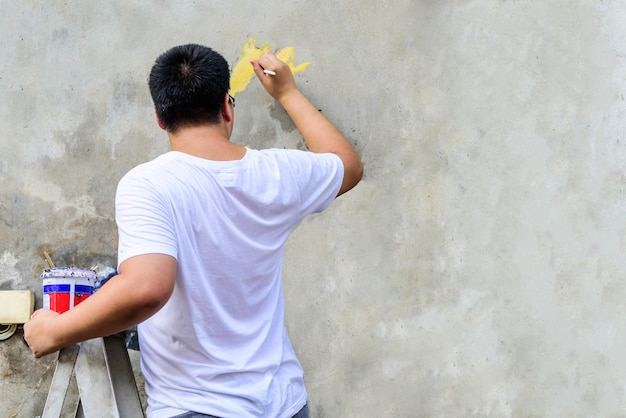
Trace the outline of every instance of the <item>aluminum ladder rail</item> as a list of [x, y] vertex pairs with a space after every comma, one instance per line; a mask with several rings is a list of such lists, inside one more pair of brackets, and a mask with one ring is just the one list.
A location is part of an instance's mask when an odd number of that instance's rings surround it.
[[[140, 418], [145, 416], [141, 404], [123, 335], [119, 334], [110, 336], [88, 340], [76, 345], [69, 346], [60, 350], [57, 363], [41, 418], [60, 418], [63, 410], [71, 410], [76, 418]], [[75, 374], [79, 397], [71, 396], [68, 391], [72, 374]]]

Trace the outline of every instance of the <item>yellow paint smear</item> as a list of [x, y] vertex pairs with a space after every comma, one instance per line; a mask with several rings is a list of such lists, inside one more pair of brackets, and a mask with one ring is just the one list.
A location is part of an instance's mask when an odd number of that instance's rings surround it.
[[[234, 65], [231, 73], [229, 94], [233, 96], [245, 90], [255, 75], [254, 70], [250, 62], [252, 60], [257, 60], [264, 54], [270, 51], [270, 46], [268, 42], [265, 42], [258, 48], [255, 38], [250, 37], [242, 47], [237, 63]], [[284, 47], [276, 53], [276, 57], [287, 64], [294, 75], [305, 70], [310, 65], [310, 61], [295, 66], [294, 61], [295, 51], [294, 47]]]
[[290, 68], [293, 74], [299, 73], [305, 70], [311, 63], [309, 62], [305, 62], [301, 64], [296, 66], [294, 63], [295, 51], [294, 47], [285, 47], [280, 50], [276, 53], [276, 57], [287, 64]]

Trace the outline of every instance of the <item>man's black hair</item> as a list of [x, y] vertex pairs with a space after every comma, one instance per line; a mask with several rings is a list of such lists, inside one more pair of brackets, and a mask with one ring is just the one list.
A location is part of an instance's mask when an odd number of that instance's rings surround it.
[[227, 62], [221, 55], [210, 48], [195, 44], [189, 44], [174, 47], [159, 56], [151, 70], [149, 78], [149, 87], [158, 118], [168, 131], [174, 132], [183, 127], [217, 123], [220, 119], [225, 97], [229, 89], [230, 74]]

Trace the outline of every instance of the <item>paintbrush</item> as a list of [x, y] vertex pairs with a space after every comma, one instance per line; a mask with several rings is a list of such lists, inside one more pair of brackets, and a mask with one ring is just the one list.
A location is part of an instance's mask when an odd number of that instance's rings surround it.
[[54, 268], [55, 266], [51, 259], [49, 255], [46, 251], [44, 251], [44, 255], [46, 260], [46, 262], [50, 268]]

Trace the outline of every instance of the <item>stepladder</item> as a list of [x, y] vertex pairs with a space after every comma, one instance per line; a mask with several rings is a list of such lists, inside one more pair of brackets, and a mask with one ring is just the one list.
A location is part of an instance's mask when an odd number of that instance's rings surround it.
[[[92, 339], [59, 350], [57, 363], [41, 418], [71, 417], [76, 418], [143, 418], [144, 414], [126, 345], [122, 334]], [[73, 378], [78, 388], [78, 394], [69, 389]]]

